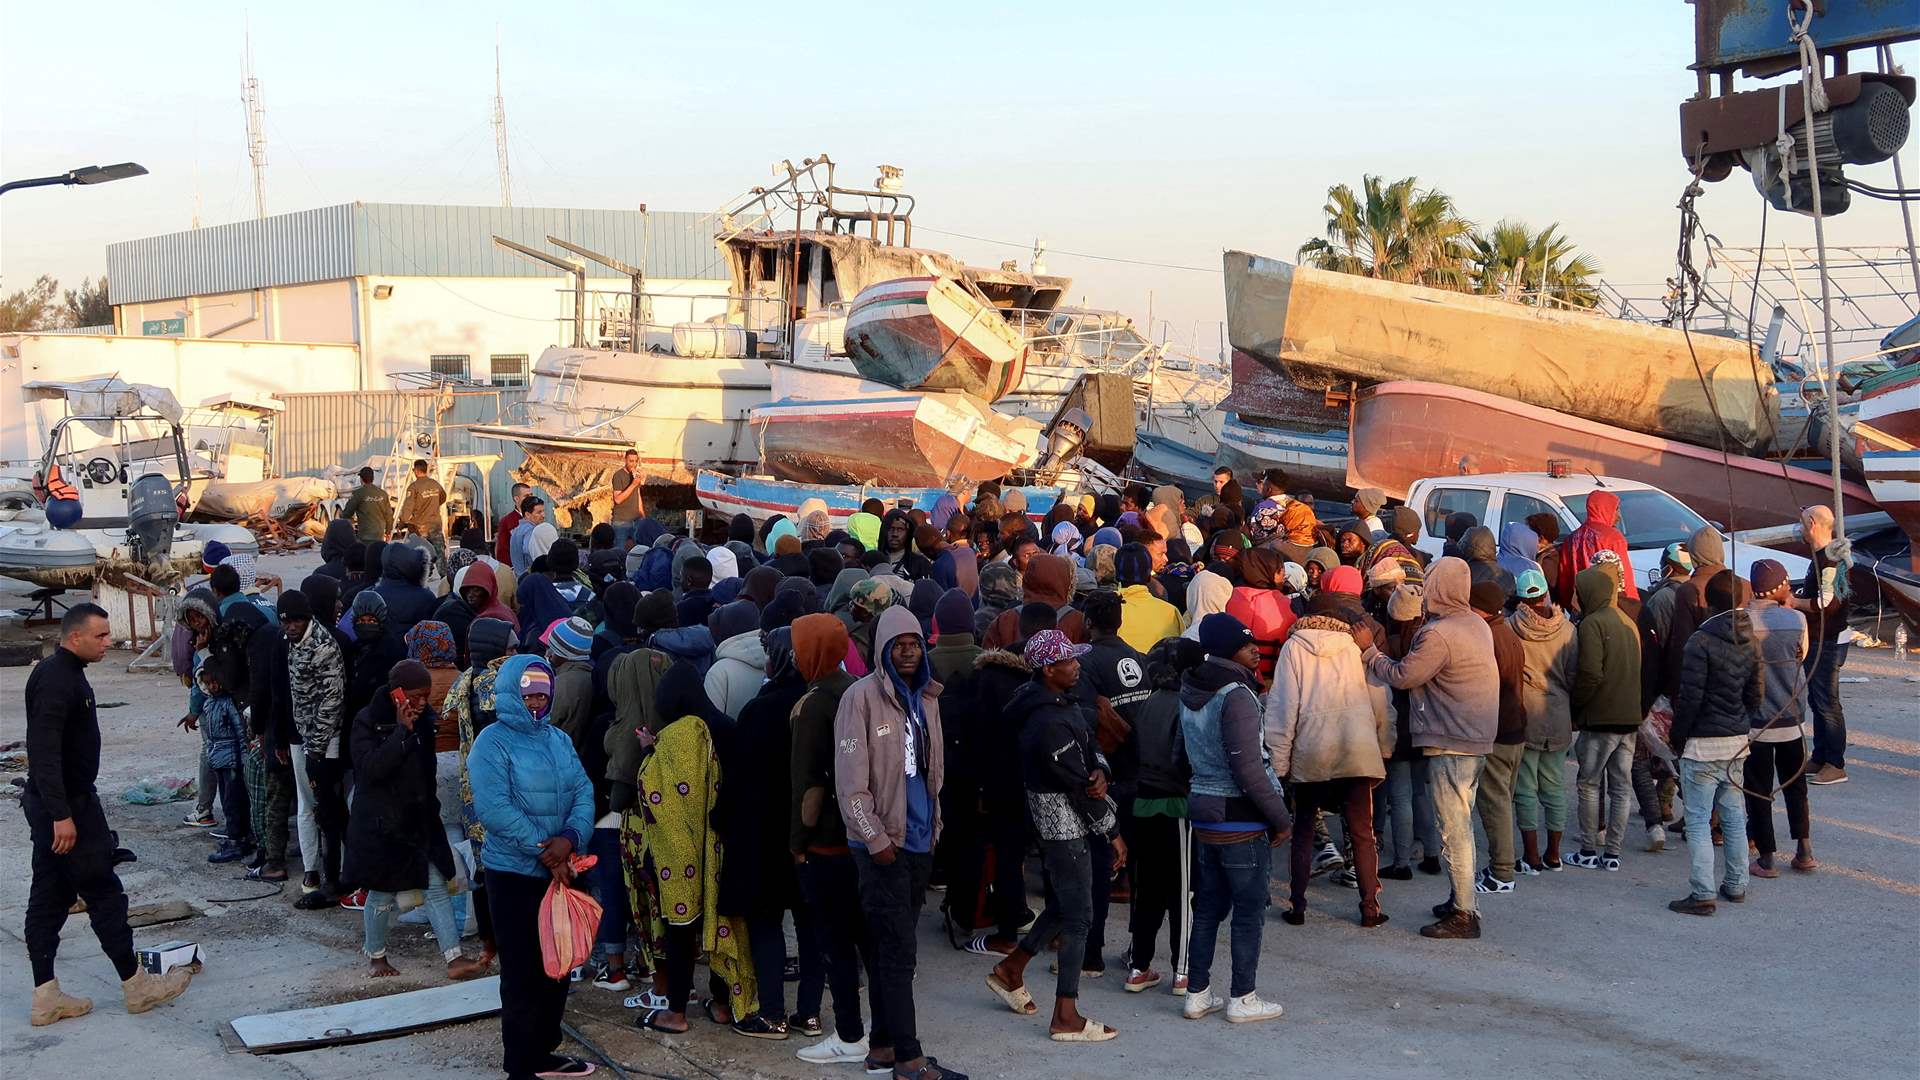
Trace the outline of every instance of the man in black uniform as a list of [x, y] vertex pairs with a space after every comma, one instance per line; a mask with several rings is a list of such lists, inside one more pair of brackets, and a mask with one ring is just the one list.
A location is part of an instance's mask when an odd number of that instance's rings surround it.
[[[1136, 711], [1153, 690], [1145, 675], [1146, 659], [1119, 636], [1122, 608], [1120, 595], [1108, 588], [1089, 594], [1083, 605], [1088, 633], [1089, 652], [1081, 658], [1081, 676], [1073, 691], [1083, 710], [1110, 767], [1110, 793], [1116, 805], [1122, 838], [1132, 844], [1132, 805], [1138, 769], [1137, 745], [1131, 734]], [[1131, 879], [1123, 876], [1118, 882], [1122, 895], [1114, 897], [1111, 848], [1102, 840], [1089, 843], [1095, 884], [1092, 922], [1088, 936], [1085, 972], [1104, 971], [1104, 933], [1111, 901], [1130, 902]]]
[[25, 685], [29, 778], [21, 801], [32, 837], [32, 882], [23, 931], [35, 983], [30, 1022], [37, 1027], [89, 1012], [93, 1002], [63, 993], [53, 973], [60, 931], [75, 900], [84, 899], [96, 938], [117, 969], [129, 1013], [142, 1013], [183, 993], [192, 975], [182, 967], [156, 977], [138, 967], [127, 917], [128, 903], [114, 869], [115, 842], [94, 788], [100, 764], [101, 739], [93, 693], [83, 669], [102, 658], [112, 642], [106, 611], [91, 602], [71, 606], [61, 622], [61, 645], [34, 668]]

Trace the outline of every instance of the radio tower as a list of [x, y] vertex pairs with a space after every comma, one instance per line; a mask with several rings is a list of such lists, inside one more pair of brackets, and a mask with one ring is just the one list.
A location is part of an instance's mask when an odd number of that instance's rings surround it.
[[264, 188], [267, 159], [264, 125], [264, 106], [261, 100], [260, 84], [253, 71], [249, 22], [246, 32], [243, 56], [243, 104], [246, 118], [248, 149], [251, 166], [256, 218], [266, 217]]
[[500, 51], [497, 34], [496, 45], [496, 86], [491, 123], [495, 134], [500, 203], [503, 208], [511, 206], [511, 181], [506, 117], [501, 84]]

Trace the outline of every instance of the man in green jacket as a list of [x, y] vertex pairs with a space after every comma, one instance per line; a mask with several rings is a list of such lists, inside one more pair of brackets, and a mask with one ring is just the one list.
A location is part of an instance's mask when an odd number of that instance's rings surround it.
[[[1632, 797], [1631, 772], [1634, 738], [1644, 716], [1640, 707], [1640, 641], [1637, 627], [1615, 604], [1621, 585], [1610, 564], [1595, 564], [1575, 576], [1575, 590], [1583, 615], [1577, 626], [1578, 657], [1571, 697], [1574, 728], [1579, 732], [1577, 743], [1578, 770], [1577, 789], [1582, 842], [1580, 852], [1566, 860], [1577, 867], [1618, 871]], [[1600, 805], [1602, 785], [1607, 789], [1607, 817], [1603, 824]]]
[[391, 530], [393, 512], [390, 495], [375, 484], [374, 470], [367, 466], [359, 470], [360, 486], [355, 489], [341, 510], [341, 517], [353, 521], [357, 539], [363, 543], [384, 540]]

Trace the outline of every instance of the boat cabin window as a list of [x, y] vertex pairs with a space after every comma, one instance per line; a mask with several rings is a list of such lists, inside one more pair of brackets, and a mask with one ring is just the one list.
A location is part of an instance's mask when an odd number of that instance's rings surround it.
[[1556, 506], [1536, 497], [1510, 491], [1505, 494], [1502, 504], [1499, 525], [1493, 529], [1497, 537], [1504, 535], [1505, 527], [1511, 523], [1524, 523], [1529, 516], [1542, 513], [1552, 514], [1562, 525], [1562, 536], [1570, 531]]
[[[1670, 543], [1687, 543], [1695, 531], [1708, 525], [1707, 521], [1666, 492], [1652, 489], [1614, 491], [1620, 501], [1618, 528], [1625, 536], [1629, 549], [1662, 549]], [[1574, 495], [1562, 499], [1578, 520], [1585, 522], [1587, 495]]]
[[1446, 521], [1451, 514], [1461, 512], [1472, 514], [1477, 522], [1484, 523], [1489, 497], [1488, 491], [1477, 489], [1439, 487], [1430, 492], [1424, 514], [1424, 531], [1428, 536], [1441, 537], [1446, 536]]

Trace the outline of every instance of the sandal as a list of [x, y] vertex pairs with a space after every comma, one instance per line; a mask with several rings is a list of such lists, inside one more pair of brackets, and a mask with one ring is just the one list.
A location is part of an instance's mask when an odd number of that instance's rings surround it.
[[640, 1008], [652, 1011], [668, 1011], [669, 1004], [666, 997], [652, 990], [648, 990], [640, 993], [630, 995], [623, 999], [623, 1007], [630, 1009]]
[[978, 955], [1003, 956], [1007, 954], [991, 947], [988, 942], [994, 936], [990, 933], [980, 933], [971, 937], [960, 947], [963, 951]]
[[1118, 1036], [1118, 1030], [1087, 1018], [1082, 1029], [1078, 1031], [1062, 1032], [1050, 1032], [1051, 1041], [1067, 1043], [1088, 1043], [1108, 1041]]
[[687, 1034], [690, 1028], [673, 1029], [660, 1024], [657, 1018], [665, 1014], [669, 1010], [662, 1009], [649, 1009], [638, 1018], [635, 1026], [660, 1033], [671, 1035]]
[[702, 1010], [712, 1023], [723, 1026], [732, 1026], [733, 1020], [721, 1021], [716, 1014], [716, 999], [710, 997], [700, 1003]]
[[1037, 1006], [1025, 985], [1017, 988], [1008, 986], [990, 971], [985, 980], [987, 987], [1014, 1012], [1020, 1015], [1034, 1015], [1037, 1011]]

